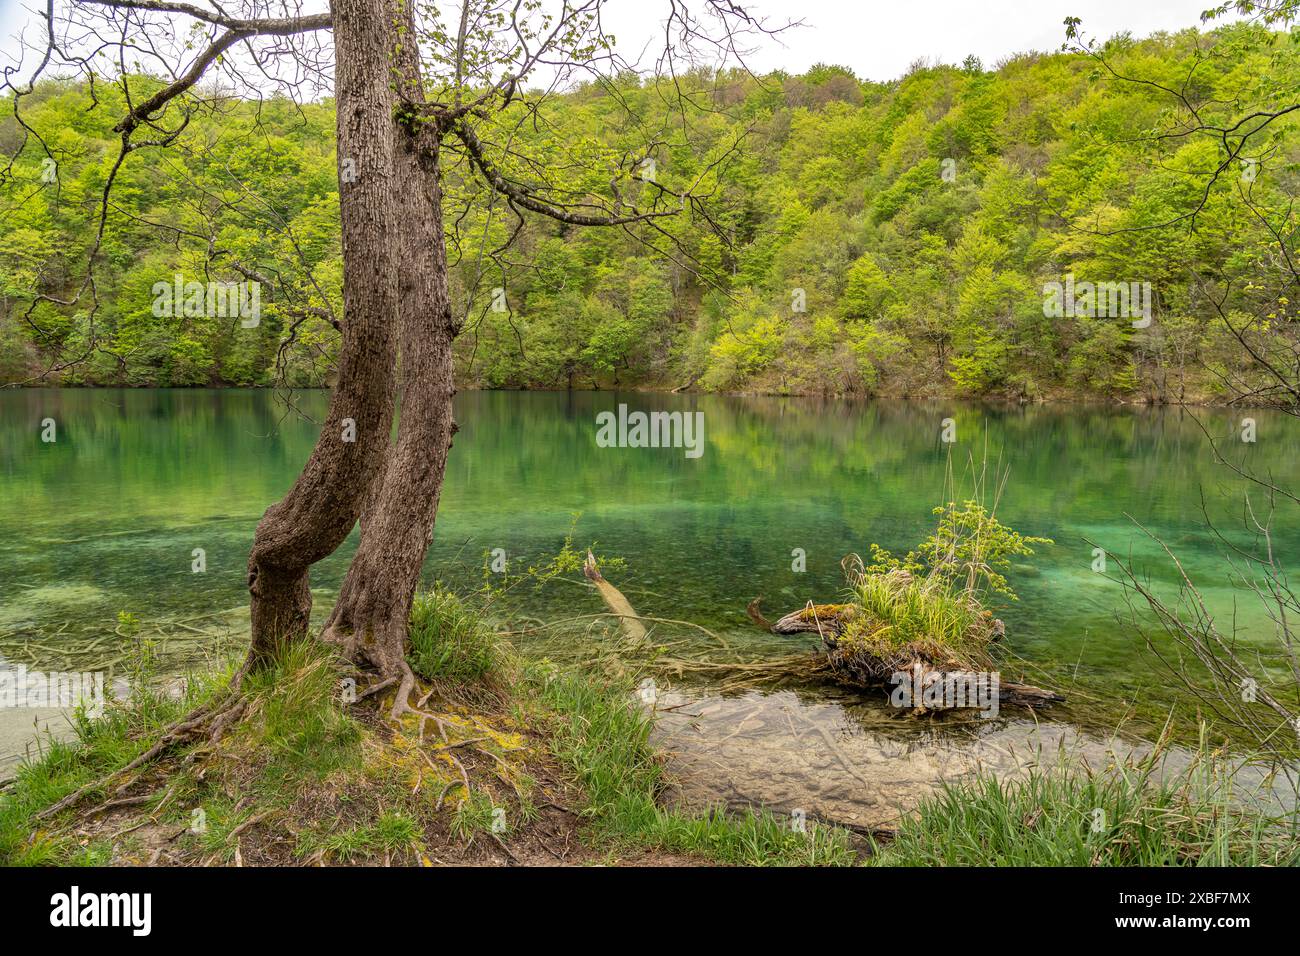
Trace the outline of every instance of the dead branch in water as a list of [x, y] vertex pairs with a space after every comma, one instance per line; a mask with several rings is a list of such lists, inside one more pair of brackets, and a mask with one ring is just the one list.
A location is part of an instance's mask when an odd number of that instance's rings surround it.
[[584, 574], [595, 586], [612, 613], [620, 618], [623, 630], [629, 639], [635, 642], [644, 641], [647, 635], [646, 629], [630, 603], [616, 587], [604, 579], [599, 570], [592, 552], [588, 551], [586, 560], [583, 567]]

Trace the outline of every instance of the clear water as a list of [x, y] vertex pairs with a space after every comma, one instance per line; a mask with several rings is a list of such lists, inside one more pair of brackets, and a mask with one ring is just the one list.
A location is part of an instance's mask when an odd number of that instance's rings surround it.
[[[1174, 588], [1174, 569], [1135, 522], [1169, 542], [1211, 603], [1248, 640], [1265, 640], [1272, 631], [1249, 594], [1233, 589], [1203, 507], [1227, 539], [1244, 547], [1254, 541], [1241, 522], [1244, 483], [1214, 461], [1197, 416], [1237, 461], [1285, 480], [1296, 475], [1298, 421], [1264, 412], [1063, 406], [1017, 408], [964, 405], [642, 394], [477, 392], [458, 395], [456, 439], [426, 575], [463, 588], [482, 581], [484, 553], [502, 547], [515, 570], [558, 548], [578, 512], [575, 541], [624, 558], [628, 569], [617, 582], [642, 614], [694, 621], [760, 653], [781, 649], [746, 620], [745, 603], [762, 594], [769, 615], [841, 593], [840, 558], [875, 543], [900, 552], [923, 537], [944, 494], [947, 463], [986, 456], [1009, 472], [997, 513], [1013, 528], [1056, 540], [1011, 576], [1022, 600], [1004, 611], [1010, 649], [1030, 662], [1065, 673], [1120, 712], [1127, 700], [1162, 700], [1171, 689], [1126, 613], [1123, 588], [1092, 569], [1094, 546], [1128, 557], [1160, 587]], [[322, 391], [296, 394], [297, 412], [271, 392], [236, 390], [30, 390], [0, 392], [0, 655], [38, 667], [57, 659], [60, 646], [108, 635], [93, 652], [111, 661], [123, 643], [112, 631], [121, 610], [143, 621], [189, 621], [193, 646], [246, 625], [245, 559], [262, 510], [287, 489], [310, 450], [327, 397]], [[703, 411], [706, 451], [693, 460], [680, 449], [598, 448], [594, 416], [622, 401], [634, 408]], [[542, 619], [602, 611], [594, 592], [557, 583], [539, 592], [522, 592], [522, 609]], [[344, 572], [355, 538], [312, 575], [323, 608]], [[1275, 517], [1275, 545], [1283, 556], [1296, 555], [1300, 534], [1293, 512]], [[1257, 441], [1250, 445], [1232, 437], [1246, 414], [1256, 420]], [[942, 419], [956, 419], [957, 444], [941, 442]], [[41, 442], [42, 420], [53, 418], [58, 440]], [[791, 571], [795, 548], [806, 551], [807, 572]], [[206, 573], [192, 573], [195, 548], [206, 552]]]
[[[1298, 421], [1261, 412], [1059, 406], [1055, 408], [588, 393], [467, 393], [457, 397], [457, 434], [425, 578], [467, 589], [482, 584], [485, 554], [504, 548], [513, 574], [557, 551], [572, 526], [575, 543], [627, 561], [615, 582], [642, 614], [690, 621], [714, 630], [742, 655], [761, 658], [813, 646], [815, 639], [779, 639], [750, 625], [744, 606], [760, 594], [769, 616], [841, 594], [840, 558], [874, 543], [902, 552], [928, 533], [951, 466], [986, 458], [1007, 472], [998, 516], [1022, 532], [1056, 540], [1010, 575], [1022, 600], [1003, 610], [1009, 649], [1025, 661], [1030, 680], [1062, 689], [1071, 701], [1040, 719], [1006, 708], [998, 719], [905, 719], [881, 700], [819, 687], [753, 689], [738, 695], [699, 685], [676, 686], [661, 698], [656, 739], [670, 751], [678, 795], [689, 802], [761, 804], [869, 827], [888, 824], [938, 784], [984, 768], [1010, 774], [1063, 747], [1092, 762], [1127, 752], [1146, 712], [1155, 720], [1179, 692], [1153, 660], [1116, 581], [1092, 570], [1095, 546], [1125, 557], [1161, 591], [1176, 594], [1175, 569], [1135, 521], [1168, 543], [1224, 623], [1244, 640], [1267, 643], [1272, 627], [1249, 593], [1234, 587], [1223, 561], [1225, 542], [1248, 548], [1255, 540], [1243, 524], [1243, 482], [1214, 460], [1202, 424], [1233, 460], [1287, 482], [1296, 474]], [[118, 667], [130, 648], [117, 614], [128, 611], [176, 663], [230, 652], [247, 634], [245, 561], [257, 519], [290, 485], [310, 451], [328, 398], [322, 391], [286, 396], [243, 390], [0, 390], [0, 662], [49, 669]], [[706, 451], [694, 460], [679, 449], [598, 448], [595, 415], [621, 402], [634, 408], [703, 411]], [[512, 591], [511, 612], [551, 621], [604, 611], [600, 598], [576, 578]], [[59, 711], [0, 710], [0, 778], [33, 746], [34, 723], [67, 732]], [[312, 573], [318, 616], [329, 607], [356, 537]], [[602, 632], [582, 621], [558, 638], [571, 657], [599, 655]], [[1274, 545], [1283, 560], [1296, 555], [1300, 537], [1294, 509], [1274, 517]], [[721, 653], [712, 638], [672, 627], [668, 638], [696, 654]], [[517, 637], [525, 651], [557, 652], [555, 631], [548, 638]], [[1245, 416], [1256, 419], [1256, 443], [1235, 440]], [[956, 445], [940, 441], [944, 418], [956, 419]], [[806, 573], [791, 570], [796, 547], [806, 552]], [[40, 440], [45, 419], [54, 419], [57, 441]], [[192, 572], [196, 548], [205, 551], [206, 571]], [[1114, 746], [1118, 728], [1131, 743]]]

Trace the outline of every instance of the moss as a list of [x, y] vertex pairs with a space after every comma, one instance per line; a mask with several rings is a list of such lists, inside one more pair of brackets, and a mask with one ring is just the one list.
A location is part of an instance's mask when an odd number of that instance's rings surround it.
[[798, 618], [803, 621], [850, 620], [857, 610], [856, 605], [848, 604], [821, 604], [819, 605], [810, 605], [797, 612]]

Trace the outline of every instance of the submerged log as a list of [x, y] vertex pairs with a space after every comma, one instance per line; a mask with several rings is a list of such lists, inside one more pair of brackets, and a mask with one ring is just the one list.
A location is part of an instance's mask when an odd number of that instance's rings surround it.
[[585, 575], [596, 587], [605, 603], [612, 613], [620, 618], [623, 631], [628, 638], [634, 641], [641, 641], [646, 638], [647, 632], [638, 615], [624, 596], [616, 587], [602, 577], [593, 554], [589, 550], [583, 569]]
[[1044, 706], [1056, 702], [1065, 702], [1065, 697], [1053, 691], [1026, 684], [1002, 682], [1000, 688], [1001, 698], [1003, 702], [1025, 707], [1034, 708]]

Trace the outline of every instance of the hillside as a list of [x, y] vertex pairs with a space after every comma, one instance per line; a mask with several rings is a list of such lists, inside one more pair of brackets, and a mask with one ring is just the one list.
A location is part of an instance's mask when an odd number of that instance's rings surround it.
[[[1219, 178], [1194, 220], [1177, 221], [1201, 203], [1206, 176], [1224, 157], [1210, 138], [1157, 139], [1175, 103], [1155, 84], [1117, 79], [1092, 57], [1061, 53], [1019, 56], [992, 67], [918, 65], [896, 83], [861, 82], [841, 67], [819, 67], [802, 76], [692, 75], [696, 111], [669, 112], [663, 92], [634, 80], [573, 90], [551, 106], [567, 119], [565, 148], [618, 159], [650, 141], [656, 181], [670, 189], [701, 183], [706, 201], [653, 229], [575, 228], [487, 203], [480, 185], [454, 174], [446, 198], [457, 307], [468, 319], [458, 345], [459, 375], [466, 386], [515, 388], [684, 385], [722, 391], [905, 395], [955, 394], [1030, 399], [1079, 396], [1134, 401], [1215, 400], [1219, 369], [1236, 353], [1200, 282], [1244, 289], [1274, 241], [1238, 193], [1244, 182], [1259, 208], [1281, 210], [1295, 178], [1295, 125], [1278, 121], [1256, 167]], [[84, 276], [106, 177], [117, 156], [121, 90], [97, 83], [98, 109], [83, 85], [48, 81], [24, 106], [23, 121], [43, 131], [58, 163], [54, 180], [39, 144], [29, 139], [0, 190], [0, 381], [25, 381], [52, 367], [56, 383], [177, 386], [327, 383], [336, 337], [327, 315], [342, 313], [333, 104], [229, 99], [193, 117], [174, 146], [126, 157], [114, 186], [93, 290], [72, 307], [32, 301], [32, 289], [71, 301]], [[1247, 99], [1263, 82], [1294, 87], [1300, 60], [1288, 37], [1241, 25], [1108, 43], [1104, 56], [1117, 73], [1174, 87], [1183, 85], [1196, 49], [1212, 52], [1195, 72], [1191, 95], [1205, 102]], [[176, 280], [250, 280], [249, 268], [261, 279], [258, 325], [248, 328], [237, 313], [155, 308], [158, 290]], [[1150, 324], [1137, 328], [1128, 316], [1045, 308], [1045, 285], [1120, 282], [1149, 292]], [[497, 126], [545, 153], [549, 131], [503, 117]], [[0, 154], [14, 154], [23, 140], [13, 115], [0, 119]]]

